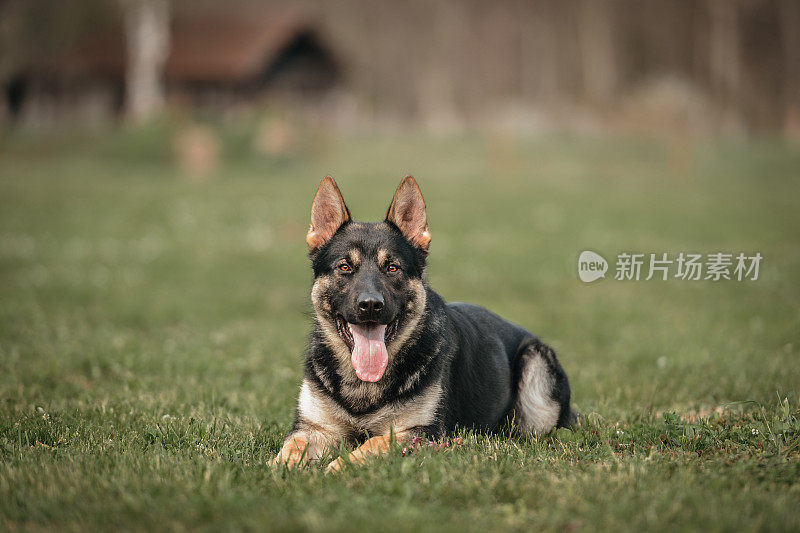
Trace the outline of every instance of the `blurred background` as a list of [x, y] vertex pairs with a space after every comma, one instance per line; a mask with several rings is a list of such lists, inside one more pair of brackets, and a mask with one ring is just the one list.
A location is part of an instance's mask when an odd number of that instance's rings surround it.
[[[672, 467], [676, 448], [662, 444], [665, 412], [688, 419], [728, 415], [731, 403], [784, 419], [800, 397], [800, 0], [336, 0], [261, 1], [149, 0], [0, 0], [0, 527], [200, 529], [218, 525], [278, 529], [375, 526], [374, 508], [391, 524], [449, 524], [455, 509], [471, 510], [452, 525], [492, 530], [519, 510], [520, 525], [530, 520], [521, 498], [557, 531], [571, 528], [575, 518], [612, 529], [652, 529], [666, 515], [687, 528], [738, 529], [746, 522], [782, 530], [798, 522], [796, 484], [797, 432], [785, 456], [793, 471], [761, 461], [771, 431], [731, 417], [746, 449], [715, 443], [710, 464], [690, 437], [681, 436], [689, 472], [724, 472], [726, 480], [695, 486]], [[648, 446], [629, 457], [651, 474], [649, 486], [634, 468], [605, 469], [620, 455], [592, 448], [590, 462], [568, 459], [551, 440], [518, 442], [534, 465], [549, 465], [547, 455], [565, 457], [562, 471], [489, 460], [441, 470], [430, 460], [431, 479], [456, 479], [441, 486], [392, 474], [380, 478], [404, 484], [396, 491], [370, 477], [341, 489], [334, 478], [273, 476], [262, 466], [275, 453], [291, 423], [310, 321], [310, 273], [305, 242], [311, 199], [323, 175], [334, 175], [356, 220], [382, 218], [398, 181], [409, 172], [418, 179], [426, 199], [432, 237], [429, 282], [445, 299], [479, 303], [538, 334], [555, 348], [572, 384], [574, 406], [613, 442], [632, 427], [649, 427], [666, 469], [659, 474]], [[614, 281], [613, 260], [620, 253], [762, 254], [758, 281]], [[577, 259], [582, 250], [594, 250], [612, 263], [605, 279], [586, 285], [577, 278]], [[534, 472], [541, 476], [520, 490], [491, 483]], [[566, 478], [581, 486], [576, 496], [551, 497]], [[483, 491], [446, 499], [461, 487]]]
[[[309, 278], [304, 239], [311, 197], [322, 175], [333, 173], [357, 219], [381, 218], [401, 175], [416, 174], [428, 201], [433, 240], [431, 282], [445, 297], [482, 303], [542, 334], [564, 352], [581, 400], [617, 408], [773, 395], [776, 384], [800, 382], [784, 363], [797, 352], [800, 201], [800, 0], [361, 1], [125, 0], [5, 0], [0, 5], [0, 263], [6, 381], [22, 403], [40, 387], [74, 381], [79, 389], [110, 372], [111, 380], [167, 375], [165, 395], [189, 364], [214, 385], [243, 371], [273, 391], [272, 408], [255, 399], [249, 407], [287, 418], [302, 359]], [[762, 253], [762, 275], [756, 283], [614, 282], [613, 258], [621, 253]], [[609, 279], [588, 286], [577, 282], [576, 258], [586, 248], [613, 261]], [[616, 377], [644, 368], [663, 373], [661, 386], [617, 388]], [[246, 351], [223, 350], [230, 327], [241, 335]], [[703, 377], [721, 364], [730, 375], [721, 384]], [[48, 343], [74, 335], [74, 353]], [[191, 358], [197, 347], [226, 358]], [[669, 360], [679, 376], [695, 375], [699, 382], [674, 381]], [[132, 349], [126, 364], [112, 354]]]
[[[5, 0], [0, 5], [0, 262], [6, 383], [23, 403], [41, 386], [102, 382], [106, 369], [114, 379], [166, 376], [166, 395], [187, 366], [203, 375], [212, 388], [248, 368], [246, 380], [266, 380], [251, 390], [272, 389], [271, 401], [248, 404], [282, 420], [288, 416], [303, 352], [309, 278], [304, 238], [311, 198], [322, 175], [335, 176], [356, 219], [381, 218], [401, 175], [416, 175], [428, 201], [433, 240], [431, 282], [447, 299], [475, 300], [540, 333], [564, 351], [582, 401], [614, 409], [772, 395], [776, 384], [800, 382], [784, 363], [797, 352], [800, 222], [800, 0], [365, 1], [123, 0]], [[762, 253], [762, 274], [757, 282], [614, 282], [612, 258], [624, 253]], [[612, 261], [609, 279], [586, 286], [577, 281], [576, 258], [586, 248]], [[668, 383], [618, 389], [617, 377], [646, 367]], [[222, 350], [232, 327], [247, 350]], [[721, 383], [703, 377], [721, 364], [729, 374]], [[66, 334], [77, 351], [63, 354], [63, 343], [43, 348]], [[212, 358], [191, 358], [201, 345]], [[112, 354], [132, 349], [126, 364]], [[674, 381], [688, 372], [699, 381]]]
[[[68, 3], [45, 0], [5, 0], [0, 6], [0, 126], [45, 129], [66, 123], [102, 127], [124, 120], [141, 121], [165, 112], [233, 116], [267, 108], [335, 129], [414, 127], [437, 133], [486, 128], [525, 133], [558, 130], [585, 132], [622, 131], [741, 136], [762, 135], [800, 137], [800, 4], [795, 0], [591, 0], [413, 1], [256, 1], [118, 0], [77, 0]], [[289, 133], [276, 131], [262, 140], [276, 149]]]

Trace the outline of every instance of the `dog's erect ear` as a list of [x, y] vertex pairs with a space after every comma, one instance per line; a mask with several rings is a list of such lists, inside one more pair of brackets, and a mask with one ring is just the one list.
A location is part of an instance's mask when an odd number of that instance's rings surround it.
[[343, 224], [351, 220], [350, 213], [335, 182], [330, 176], [326, 176], [319, 185], [312, 204], [310, 226], [306, 239], [310, 252], [314, 252], [329, 240]]
[[386, 221], [393, 223], [409, 241], [424, 252], [428, 251], [431, 238], [428, 227], [425, 204], [420, 188], [414, 178], [408, 174], [400, 183], [386, 214]]

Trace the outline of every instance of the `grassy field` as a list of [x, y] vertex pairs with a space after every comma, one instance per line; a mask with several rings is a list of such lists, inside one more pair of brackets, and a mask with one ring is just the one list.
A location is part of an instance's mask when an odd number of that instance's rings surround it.
[[[280, 161], [252, 156], [244, 133], [226, 132], [222, 167], [203, 183], [182, 179], [171, 162], [166, 132], [159, 130], [108, 135], [6, 140], [0, 150], [0, 530], [85, 529], [178, 530], [228, 529], [527, 530], [594, 529], [799, 530], [800, 521], [800, 149], [772, 143], [675, 145], [635, 139], [597, 140], [555, 136], [536, 139], [383, 137], [319, 138]], [[330, 477], [317, 468], [291, 472], [266, 467], [291, 424], [309, 321], [310, 272], [303, 243], [311, 198], [320, 178], [334, 174], [357, 220], [381, 217], [401, 176], [411, 171], [426, 195], [433, 238], [429, 281], [446, 299], [479, 302], [540, 335], [555, 347], [572, 383], [574, 404], [584, 416], [581, 427], [537, 438], [467, 436], [465, 444], [448, 453], [422, 451], [402, 458], [398, 453]], [[760, 252], [764, 257], [758, 281], [599, 281], [588, 285], [577, 280], [576, 257], [586, 248], [612, 259], [620, 252]]]

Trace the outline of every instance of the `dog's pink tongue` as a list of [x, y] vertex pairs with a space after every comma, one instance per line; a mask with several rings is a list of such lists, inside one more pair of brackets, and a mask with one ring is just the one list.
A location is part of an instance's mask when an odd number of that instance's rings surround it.
[[384, 373], [388, 363], [388, 354], [384, 338], [387, 325], [378, 325], [370, 327], [348, 324], [355, 344], [350, 359], [359, 379], [370, 382], [376, 382], [380, 380]]

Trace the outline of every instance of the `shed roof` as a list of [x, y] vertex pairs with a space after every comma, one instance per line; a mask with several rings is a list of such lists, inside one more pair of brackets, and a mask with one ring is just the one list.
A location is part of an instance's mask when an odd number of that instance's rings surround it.
[[[172, 24], [170, 52], [165, 67], [165, 78], [172, 82], [245, 82], [255, 78], [298, 38], [304, 35], [312, 35], [324, 50], [330, 50], [321, 40], [311, 21], [298, 15], [247, 12], [234, 14], [175, 15]], [[47, 70], [70, 77], [83, 76], [96, 76], [114, 79], [123, 79], [125, 71], [125, 46], [121, 27], [102, 30], [88, 38], [54, 62]]]
[[195, 81], [246, 81], [261, 73], [266, 65], [270, 63], [298, 36], [311, 31], [311, 27], [299, 18], [288, 16], [253, 15], [221, 19], [208, 17], [176, 20], [174, 25], [171, 51], [165, 67], [165, 73], [168, 80]]

